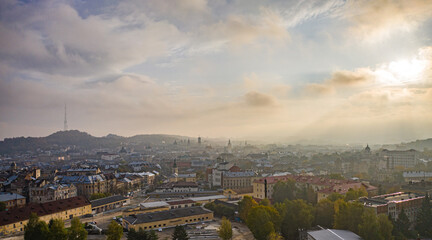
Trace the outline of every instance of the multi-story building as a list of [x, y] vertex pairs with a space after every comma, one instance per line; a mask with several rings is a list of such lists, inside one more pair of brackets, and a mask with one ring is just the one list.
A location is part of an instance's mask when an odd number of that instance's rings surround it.
[[156, 188], [155, 192], [158, 193], [171, 193], [194, 192], [198, 192], [198, 185], [197, 183], [189, 182], [171, 182]]
[[92, 211], [90, 202], [84, 196], [79, 196], [71, 198], [38, 204], [33, 203], [23, 207], [0, 212], [0, 235], [6, 235], [23, 231], [25, 226], [28, 222], [31, 213], [36, 213], [39, 217], [39, 219], [48, 223], [52, 219], [59, 219], [64, 220], [82, 216], [87, 214], [91, 214]]
[[267, 198], [268, 199], [272, 199], [273, 193], [273, 189], [276, 183], [279, 182], [285, 182], [291, 179], [289, 174], [284, 176], [274, 176], [257, 179], [253, 181], [253, 192], [252, 196], [257, 199], [263, 199]]
[[107, 184], [107, 181], [104, 175], [100, 174], [101, 175], [93, 175], [85, 176], [87, 175], [73, 176], [63, 176], [61, 180], [60, 179], [60, 183], [65, 184], [73, 184], [75, 185], [77, 189], [78, 195], [83, 195], [87, 197], [89, 197], [93, 194], [98, 193], [102, 193], [109, 192], [109, 184]]
[[285, 182], [290, 180], [294, 181], [296, 186], [300, 188], [307, 187], [305, 188], [310, 188], [317, 193], [317, 202], [327, 197], [333, 193], [338, 193], [343, 195], [347, 193], [349, 189], [355, 189], [364, 188], [371, 195], [375, 195], [378, 188], [365, 183], [348, 180], [344, 180], [330, 179], [322, 177], [312, 176], [290, 175], [286, 175], [284, 176], [274, 176], [262, 178], [258, 179], [253, 182], [253, 197], [258, 199], [262, 199], [266, 198], [271, 200], [273, 195], [273, 191], [274, 187], [277, 182]]
[[432, 172], [416, 171], [410, 171], [408, 172], [403, 172], [403, 175], [405, 182], [409, 183], [410, 182], [432, 182]]
[[386, 163], [386, 169], [405, 168], [413, 168], [418, 162], [418, 155], [417, 151], [413, 149], [405, 151], [393, 151], [385, 149], [381, 150], [383, 151], [380, 151], [379, 155], [385, 159]]
[[417, 215], [417, 213], [421, 207], [425, 197], [415, 193], [411, 193], [397, 192], [395, 193], [381, 195], [369, 198], [360, 198], [360, 201], [363, 202], [365, 207], [369, 208], [374, 210], [376, 214], [385, 214], [391, 216], [396, 221], [400, 213], [403, 209], [411, 223], [415, 222]]
[[72, 184], [63, 184], [55, 183], [53, 184], [49, 183], [47, 184], [30, 186], [29, 191], [29, 198], [30, 202], [35, 203], [41, 203], [58, 200], [65, 199], [77, 196], [77, 188]]
[[222, 185], [223, 189], [234, 189], [232, 190], [243, 189], [252, 188], [252, 183], [255, 178], [257, 175], [256, 173], [252, 171], [236, 172], [225, 171], [222, 175]]
[[26, 198], [24, 196], [14, 193], [5, 192], [1, 192], [0, 195], [0, 202], [4, 202], [6, 206], [6, 210], [7, 209], [18, 207], [18, 208], [21, 207], [25, 206], [26, 202]]

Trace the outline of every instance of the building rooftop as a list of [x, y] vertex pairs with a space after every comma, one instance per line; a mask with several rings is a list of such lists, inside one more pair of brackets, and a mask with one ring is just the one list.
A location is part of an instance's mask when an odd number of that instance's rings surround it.
[[397, 192], [395, 193], [381, 195], [369, 198], [360, 198], [361, 201], [365, 203], [365, 205], [372, 207], [376, 207], [381, 205], [385, 205], [389, 203], [390, 202], [394, 202], [398, 203], [400, 202], [407, 201], [415, 199], [419, 199], [424, 198], [424, 196], [416, 193], [411, 193]]
[[28, 219], [31, 213], [36, 213], [39, 217], [80, 207], [86, 206], [91, 204], [84, 196], [79, 196], [70, 198], [38, 204], [30, 204], [24, 207], [11, 209], [7, 211], [0, 212], [0, 226], [2, 226], [13, 223], [23, 221]]
[[243, 172], [225, 172], [224, 171], [223, 176], [228, 178], [235, 177], [251, 177], [256, 176], [256, 173], [252, 171], [247, 171]]
[[25, 199], [25, 197], [21, 195], [14, 193], [4, 192], [0, 192], [0, 202], [11, 201], [11, 200], [20, 199]]
[[130, 216], [123, 218], [132, 225], [139, 224], [153, 222], [185, 217], [199, 215], [203, 214], [212, 213], [210, 210], [205, 209], [201, 207], [191, 207], [189, 208], [181, 208], [173, 209], [165, 211], [154, 212], [150, 213], [140, 214]]
[[91, 202], [92, 208], [98, 207], [101, 206], [108, 204], [117, 202], [129, 199], [126, 197], [124, 197], [120, 195], [114, 195], [116, 196], [111, 196], [99, 199], [93, 200]]
[[157, 201], [155, 202], [148, 202], [140, 203], [141, 208], [147, 209], [154, 208], [165, 207], [170, 205], [167, 202], [163, 201]]
[[170, 205], [174, 205], [185, 204], [191, 204], [195, 203], [195, 201], [188, 199], [184, 199], [186, 200], [180, 200], [170, 201], [166, 202]]
[[203, 201], [211, 200], [222, 199], [226, 199], [227, 197], [223, 195], [213, 195], [211, 196], [196, 197], [188, 198], [191, 200], [196, 202]]
[[356, 234], [350, 231], [345, 230], [327, 229], [323, 229], [325, 230], [309, 231], [308, 230], [308, 235], [312, 237], [316, 240], [342, 240], [340, 239], [347, 240], [361, 240], [362, 238]]

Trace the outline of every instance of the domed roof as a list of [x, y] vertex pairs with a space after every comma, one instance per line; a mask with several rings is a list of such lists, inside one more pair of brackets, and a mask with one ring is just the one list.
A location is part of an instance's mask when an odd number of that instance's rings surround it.
[[369, 146], [368, 147], [368, 143], [365, 149], [366, 152], [370, 152], [371, 150]]

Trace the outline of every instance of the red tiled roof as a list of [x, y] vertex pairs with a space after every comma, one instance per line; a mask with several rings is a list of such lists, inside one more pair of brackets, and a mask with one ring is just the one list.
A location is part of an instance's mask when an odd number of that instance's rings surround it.
[[81, 196], [71, 198], [38, 204], [30, 204], [24, 207], [20, 208], [16, 208], [6, 211], [0, 212], [0, 226], [1, 226], [17, 222], [23, 221], [28, 219], [31, 213], [35, 213], [39, 216], [43, 216], [67, 210], [85, 206], [91, 204], [85, 197]]

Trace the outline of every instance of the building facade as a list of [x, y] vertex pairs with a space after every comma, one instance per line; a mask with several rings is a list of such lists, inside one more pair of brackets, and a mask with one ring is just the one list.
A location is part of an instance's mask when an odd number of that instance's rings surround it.
[[38, 204], [30, 204], [24, 207], [0, 212], [0, 235], [7, 235], [23, 231], [25, 226], [28, 222], [31, 213], [36, 213], [39, 217], [39, 219], [48, 223], [52, 219], [59, 219], [64, 220], [71, 219], [75, 217], [79, 217], [91, 213], [91, 203], [83, 196], [76, 197], [60, 200]]
[[415, 222], [418, 212], [422, 205], [425, 196], [414, 193], [396, 192], [396, 193], [381, 195], [369, 198], [360, 198], [360, 201], [364, 203], [364, 206], [368, 208], [373, 209], [376, 214], [384, 214], [389, 215], [392, 219], [397, 220], [400, 213], [403, 209], [411, 223]]

